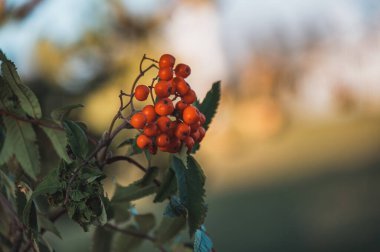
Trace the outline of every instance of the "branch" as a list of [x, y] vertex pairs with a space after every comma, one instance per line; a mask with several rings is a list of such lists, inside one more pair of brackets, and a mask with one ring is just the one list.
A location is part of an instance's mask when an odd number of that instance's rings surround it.
[[126, 229], [122, 229], [115, 225], [108, 223], [106, 223], [103, 227], [107, 229], [108, 229], [122, 233], [128, 235], [143, 239], [148, 240], [157, 245], [160, 251], [163, 252], [167, 252], [167, 251], [163, 246], [162, 244], [158, 244], [156, 243], [157, 239], [156, 238], [142, 232], [131, 230]]
[[[130, 163], [134, 165], [144, 172], [145, 173], [147, 173], [147, 169], [142, 165], [132, 158], [127, 156], [115, 156], [110, 158], [109, 157], [106, 161], [106, 164], [111, 164], [115, 162], [121, 161], [125, 161]], [[160, 181], [159, 181], [156, 179], [153, 180], [153, 181], [156, 185], [158, 188], [161, 184]]]
[[60, 126], [56, 124], [52, 124], [48, 122], [45, 121], [32, 118], [27, 118], [20, 116], [17, 115], [4, 110], [0, 110], [0, 115], [4, 115], [12, 118], [19, 121], [27, 122], [32, 124], [49, 128], [59, 130], [64, 131], [63, 127]]

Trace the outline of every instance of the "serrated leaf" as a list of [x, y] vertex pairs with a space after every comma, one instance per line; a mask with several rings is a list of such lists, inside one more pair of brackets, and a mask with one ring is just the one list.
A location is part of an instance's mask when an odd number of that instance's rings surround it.
[[186, 216], [186, 209], [185, 207], [177, 196], [172, 196], [164, 212], [164, 216], [171, 217]]
[[50, 115], [53, 120], [59, 123], [66, 119], [69, 115], [71, 111], [75, 109], [85, 107], [81, 104], [76, 104], [72, 105], [69, 105], [59, 108], [56, 109], [51, 112]]
[[203, 224], [206, 213], [206, 209], [204, 199], [205, 189], [204, 191], [205, 178], [204, 174], [196, 160], [191, 156], [188, 157], [188, 167], [186, 170], [185, 166], [180, 159], [173, 155], [172, 160], [172, 168], [176, 174], [179, 191], [179, 196], [181, 201], [184, 205], [188, 211], [188, 215], [189, 233], [191, 237], [198, 228]]
[[115, 193], [112, 199], [112, 202], [127, 202], [139, 199], [154, 193], [155, 192], [157, 188], [155, 184], [151, 183], [143, 186], [141, 183], [141, 180], [138, 180], [129, 185], [125, 187], [118, 185], [116, 187]]
[[184, 216], [176, 217], [165, 217], [165, 215], [162, 219], [160, 224], [155, 233], [156, 238], [156, 242], [160, 244], [165, 243], [171, 240], [177, 235], [178, 235], [180, 231], [184, 229], [186, 225], [186, 219]]
[[170, 197], [170, 196], [175, 194], [177, 190], [177, 183], [174, 171], [172, 169], [168, 169], [168, 170], [165, 177], [162, 182], [160, 187], [159, 187], [156, 195], [154, 199], [155, 204], [156, 203], [159, 202], [163, 202], [166, 198]]
[[42, 115], [41, 108], [38, 100], [35, 94], [26, 86], [21, 83], [21, 80], [16, 70], [14, 63], [7, 59], [5, 55], [0, 51], [0, 60], [2, 61], [1, 68], [2, 75], [3, 77], [9, 85], [13, 92], [17, 97], [19, 101], [21, 107], [25, 112], [27, 114], [32, 117], [39, 119]]
[[4, 145], [6, 134], [6, 130], [4, 126], [2, 125], [2, 121], [0, 116], [0, 154], [1, 152], [1, 151]]
[[11, 111], [15, 109], [16, 107], [16, 98], [13, 93], [5, 79], [0, 76], [0, 109], [3, 109], [7, 111]]
[[61, 239], [62, 239], [61, 235], [59, 231], [53, 222], [49, 219], [43, 215], [42, 214], [38, 214], [38, 224], [41, 230], [44, 229], [51, 232]]
[[98, 227], [97, 226], [93, 235], [92, 251], [93, 252], [100, 252], [111, 251], [112, 240], [114, 233], [114, 232], [109, 231], [99, 226]]
[[218, 107], [221, 94], [220, 81], [218, 81], [213, 84], [211, 89], [208, 92], [202, 102], [199, 106], [198, 108], [205, 116], [206, 117], [206, 121], [203, 127], [207, 130], [212, 120], [212, 119], [216, 113]]
[[16, 206], [17, 214], [20, 219], [22, 219], [23, 213], [24, 210], [27, 203], [27, 198], [25, 194], [19, 190], [15, 190], [16, 198]]
[[67, 148], [67, 137], [65, 131], [54, 129], [49, 128], [42, 126], [40, 126], [50, 140], [55, 150], [59, 157], [61, 157], [65, 162], [69, 163], [73, 162], [72, 161], [69, 156], [68, 157], [66, 146]]
[[212, 241], [206, 233], [204, 228], [203, 226], [195, 232], [194, 245], [194, 252], [208, 252], [212, 251], [213, 246], [213, 242]]
[[0, 167], [0, 182], [1, 188], [3, 186], [5, 190], [7, 195], [6, 195], [8, 199], [14, 198], [16, 197], [15, 192], [15, 186], [13, 181], [9, 178], [7, 174], [6, 175]]
[[153, 182], [157, 175], [159, 171], [159, 168], [154, 166], [148, 168], [145, 174], [141, 180], [141, 182], [140, 182], [142, 186], [145, 186], [149, 184], [153, 183]]
[[36, 139], [36, 135], [31, 125], [25, 122], [21, 121], [17, 121], [7, 117], [3, 117], [4, 123], [7, 130], [7, 134], [2, 152], [0, 155], [2, 161], [6, 161], [14, 154], [17, 160], [20, 164], [24, 171], [31, 177], [35, 179], [40, 170], [40, 157], [38, 147], [35, 143]]
[[66, 132], [68, 144], [70, 145], [72, 152], [78, 157], [82, 157], [80, 158], [85, 159], [88, 152], [88, 139], [86, 134], [83, 130], [78, 124], [74, 122], [69, 120], [65, 120], [63, 123], [64, 128]]
[[88, 193], [77, 190], [72, 190], [69, 195], [72, 200], [78, 202], [84, 199], [88, 196]]
[[113, 217], [116, 223], [122, 223], [129, 220], [131, 216], [131, 214], [129, 210], [130, 204], [130, 202], [123, 202], [119, 203], [111, 203], [113, 211]]

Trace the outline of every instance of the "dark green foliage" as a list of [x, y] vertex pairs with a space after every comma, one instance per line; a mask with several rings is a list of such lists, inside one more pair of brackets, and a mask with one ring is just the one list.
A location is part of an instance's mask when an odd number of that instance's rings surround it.
[[67, 139], [65, 131], [50, 128], [42, 126], [40, 126], [46, 134], [50, 140], [53, 146], [59, 157], [63, 159], [68, 163], [72, 161], [68, 155], [67, 152]]
[[40, 157], [37, 145], [36, 144], [36, 135], [33, 128], [29, 123], [12, 119], [8, 117], [3, 117], [3, 121], [6, 128], [7, 132], [3, 148], [0, 155], [0, 164], [7, 162], [14, 154], [24, 171], [31, 177], [35, 179], [40, 170]]
[[213, 117], [216, 114], [220, 99], [221, 93], [221, 88], [220, 81], [218, 81], [213, 84], [211, 89], [210, 89], [201, 103], [197, 105], [198, 109], [204, 114], [206, 118], [206, 122], [203, 126], [206, 130], [208, 129]]
[[19, 104], [25, 113], [32, 117], [37, 118], [41, 118], [42, 114], [39, 102], [37, 98], [33, 92], [26, 86], [22, 84], [19, 76], [16, 70], [15, 65], [11, 61], [7, 59], [4, 53], [0, 50], [0, 61], [2, 61], [1, 68], [1, 73], [3, 78], [19, 101]]
[[119, 185], [117, 185], [115, 193], [112, 199], [112, 202], [127, 202], [139, 199], [152, 194], [158, 189], [154, 183], [150, 183], [145, 185], [143, 185], [141, 180], [138, 180], [129, 185], [125, 187], [123, 187]]
[[50, 113], [51, 118], [58, 123], [59, 123], [66, 119], [69, 115], [71, 111], [77, 108], [80, 108], [85, 107], [81, 104], [77, 104], [73, 105], [69, 105], [59, 108], [58, 108], [54, 110]]
[[177, 192], [177, 183], [174, 171], [172, 169], [168, 169], [168, 170], [160, 186], [154, 199], [154, 202], [162, 202], [169, 197]]
[[93, 237], [92, 250], [90, 251], [95, 252], [100, 252], [111, 251], [112, 237], [113, 239], [114, 232], [107, 230], [104, 228], [100, 226], [96, 227]]
[[67, 141], [74, 155], [82, 159], [85, 159], [88, 152], [88, 141], [87, 136], [84, 130], [78, 124], [74, 122], [69, 120], [64, 120], [63, 125], [67, 135]]
[[177, 182], [179, 191], [179, 197], [182, 203], [186, 208], [188, 212], [188, 217], [189, 233], [191, 237], [194, 233], [199, 227], [203, 224], [206, 213], [206, 209], [204, 199], [205, 189], [204, 191], [205, 177], [199, 165], [196, 161], [192, 156], [188, 156], [187, 163], [187, 168], [180, 159], [173, 155], [172, 160], [172, 167], [175, 172], [177, 178]]
[[[220, 81], [218, 81], [213, 84], [211, 89], [208, 92], [202, 102], [196, 101], [194, 105], [205, 115], [206, 119], [206, 120], [203, 126], [205, 129], [207, 131], [211, 122], [217, 111], [221, 95], [221, 88]], [[194, 153], [200, 148], [200, 144], [197, 143], [193, 146], [192, 153]]]

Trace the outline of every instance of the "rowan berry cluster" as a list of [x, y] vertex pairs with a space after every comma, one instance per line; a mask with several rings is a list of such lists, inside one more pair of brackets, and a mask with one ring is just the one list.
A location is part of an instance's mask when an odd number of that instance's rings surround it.
[[152, 105], [147, 105], [141, 110], [132, 115], [130, 119], [130, 124], [141, 133], [137, 138], [136, 142], [138, 147], [142, 149], [147, 149], [154, 155], [158, 149], [165, 152], [176, 153], [180, 151], [184, 144], [190, 153], [195, 143], [202, 141], [206, 130], [202, 127], [206, 120], [205, 115], [192, 105], [197, 99], [196, 93], [185, 80], [190, 75], [191, 71], [190, 67], [185, 64], [177, 64], [174, 69], [175, 59], [171, 54], [163, 54], [158, 61], [158, 74], [151, 86], [143, 85], [138, 85], [134, 91], [134, 98], [140, 101], [145, 101], [149, 95], [154, 93], [156, 97]]

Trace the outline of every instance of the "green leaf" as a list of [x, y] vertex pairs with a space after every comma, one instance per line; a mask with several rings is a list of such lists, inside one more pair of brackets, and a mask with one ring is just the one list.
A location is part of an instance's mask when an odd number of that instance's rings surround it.
[[64, 120], [68, 117], [71, 111], [77, 108], [80, 108], [85, 107], [81, 104], [77, 104], [73, 105], [69, 105], [59, 108], [58, 108], [54, 110], [50, 113], [52, 119], [58, 123], [63, 121]]
[[170, 196], [175, 194], [177, 190], [177, 183], [174, 171], [172, 169], [168, 169], [167, 173], [162, 182], [160, 187], [159, 187], [156, 195], [154, 199], [155, 204], [156, 203], [159, 202], [163, 202], [166, 198], [170, 197]]
[[208, 252], [212, 251], [213, 246], [213, 242], [212, 241], [206, 233], [206, 231], [204, 227], [203, 226], [195, 232], [194, 245], [194, 252]]
[[38, 214], [38, 224], [41, 230], [44, 229], [51, 232], [57, 236], [58, 237], [62, 239], [61, 235], [59, 231], [53, 222], [45, 216], [41, 214]]
[[94, 233], [93, 237], [92, 250], [90, 251], [95, 252], [100, 252], [111, 251], [112, 240], [114, 233], [103, 228], [104, 227], [97, 226]]
[[116, 190], [114, 195], [112, 199], [112, 202], [127, 202], [139, 199], [147, 196], [153, 194], [156, 190], [157, 188], [155, 184], [151, 183], [146, 185], [142, 185], [141, 180], [138, 180], [129, 185], [125, 187], [123, 187], [119, 185], [116, 186]]
[[4, 53], [0, 51], [0, 60], [2, 61], [1, 68], [2, 75], [3, 77], [9, 85], [13, 92], [17, 97], [20, 103], [21, 108], [25, 111], [25, 113], [32, 117], [37, 118], [41, 118], [42, 114], [40, 105], [38, 100], [34, 93], [26, 86], [21, 83], [21, 80], [16, 70], [14, 63], [7, 59]]
[[67, 135], [68, 144], [69, 144], [73, 153], [78, 157], [85, 159], [88, 152], [88, 139], [86, 134], [83, 130], [78, 124], [74, 122], [69, 120], [64, 120], [63, 125]]
[[218, 81], [213, 84], [211, 89], [208, 92], [202, 102], [199, 106], [198, 109], [205, 115], [206, 119], [206, 123], [202, 126], [207, 130], [212, 120], [212, 119], [216, 113], [221, 95], [221, 88], [220, 81]]
[[205, 181], [205, 177], [202, 170], [196, 160], [191, 156], [188, 157], [188, 170], [185, 166], [181, 160], [174, 155], [172, 158], [172, 168], [176, 174], [179, 191], [179, 196], [181, 201], [184, 205], [188, 211], [188, 215], [189, 233], [191, 237], [196, 230], [203, 224], [206, 213], [206, 209], [204, 199], [205, 190], [204, 187]]
[[122, 223], [129, 220], [131, 216], [129, 209], [130, 205], [130, 202], [123, 202], [119, 203], [111, 203], [113, 211], [113, 217], [115, 221], [117, 224]]
[[8, 199], [14, 198], [16, 197], [15, 192], [15, 185], [13, 181], [9, 178], [7, 174], [6, 175], [0, 167], [0, 188], [3, 187], [4, 187], [5, 191], [6, 191], [6, 195]]
[[186, 225], [186, 220], [185, 216], [175, 217], [165, 217], [165, 215], [162, 219], [160, 224], [155, 233], [157, 243], [165, 243], [171, 240], [177, 235], [178, 235], [180, 231], [184, 229]]
[[17, 102], [16, 98], [13, 93], [5, 79], [0, 76], [0, 109], [2, 109], [8, 111], [12, 111], [16, 108], [17, 104], [16, 102]]
[[67, 137], [65, 131], [49, 128], [42, 126], [40, 126], [49, 138], [55, 150], [59, 157], [61, 157], [65, 162], [69, 163], [73, 162], [72, 161], [69, 156], [68, 157], [66, 146], [67, 148]]
[[3, 127], [1, 120], [1, 116], [0, 119], [0, 154], [1, 152], [1, 151], [4, 145], [6, 134], [6, 130], [4, 126]]
[[[217, 111], [221, 94], [220, 81], [218, 81], [213, 84], [211, 89], [209, 90], [201, 104], [197, 100], [194, 104], [199, 110], [201, 112], [205, 115], [206, 119], [206, 120], [203, 126], [205, 129], [207, 131], [212, 120]], [[194, 153], [200, 148], [200, 144], [198, 142], [193, 146], [192, 153]]]
[[164, 216], [172, 217], [185, 216], [186, 216], [186, 209], [185, 207], [177, 196], [172, 196], [164, 212]]
[[[111, 251], [116, 252], [126, 252], [135, 250], [138, 247], [144, 242], [144, 239], [129, 235], [120, 232], [116, 232], [118, 233], [115, 233], [114, 238], [112, 249]], [[129, 225], [122, 229], [126, 230], [138, 232], [139, 231], [138, 227], [137, 227], [133, 225]]]
[[40, 170], [40, 162], [39, 157], [40, 157], [37, 145], [35, 143], [36, 139], [36, 135], [31, 125], [25, 122], [21, 121], [17, 121], [12, 119], [8, 117], [4, 117], [3, 119], [7, 130], [7, 134], [2, 152], [0, 155], [0, 160], [6, 161], [14, 154], [17, 160], [20, 164], [25, 172], [31, 177], [35, 179]]
[[141, 185], [144, 186], [148, 185], [149, 184], [153, 183], [153, 182], [157, 175], [159, 171], [159, 168], [154, 166], [148, 168], [147, 171], [141, 180]]

